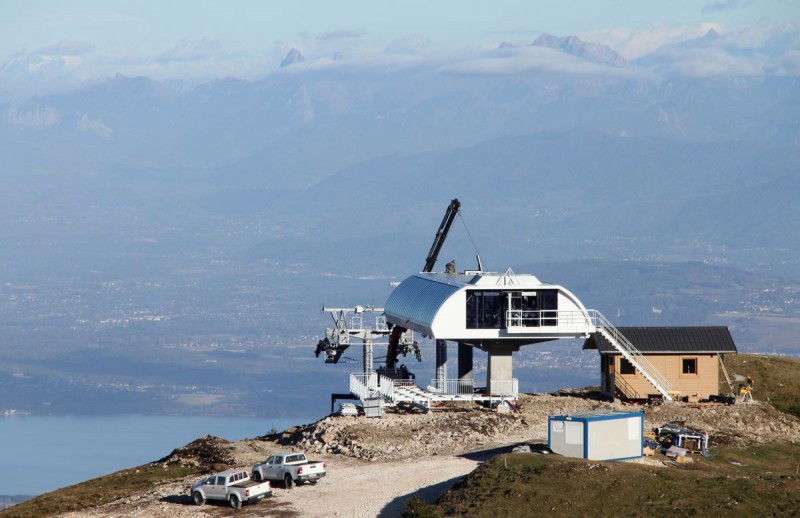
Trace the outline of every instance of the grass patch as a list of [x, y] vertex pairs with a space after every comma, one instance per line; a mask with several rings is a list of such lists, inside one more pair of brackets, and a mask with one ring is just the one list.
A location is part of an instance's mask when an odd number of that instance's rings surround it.
[[200, 474], [204, 468], [176, 465], [148, 464], [139, 467], [123, 470], [41, 495], [0, 512], [1, 517], [34, 517], [60, 515], [68, 512], [82, 510], [114, 501], [154, 487], [163, 483], [178, 480], [193, 474]]
[[[552, 515], [559, 516], [664, 516], [721, 515], [725, 514], [791, 516], [800, 508], [800, 476], [794, 474], [791, 458], [796, 459], [800, 448], [795, 445], [762, 446], [759, 451], [744, 452], [731, 450], [725, 455], [738, 455], [749, 460], [758, 458], [760, 462], [742, 468], [729, 464], [723, 454], [711, 460], [701, 458], [684, 470], [621, 462], [595, 462], [551, 456], [516, 454], [500, 456], [483, 465], [445, 494], [435, 508], [439, 516], [499, 517]], [[774, 469], [774, 459], [783, 459], [780, 469]]]
[[[733, 381], [736, 374], [745, 377], [750, 376], [754, 377], [754, 386], [753, 395], [754, 399], [771, 403], [777, 410], [800, 418], [800, 360], [771, 356], [747, 354], [731, 354], [725, 356], [724, 361], [735, 389], [740, 382]], [[728, 391], [723, 376], [721, 376], [722, 383]]]

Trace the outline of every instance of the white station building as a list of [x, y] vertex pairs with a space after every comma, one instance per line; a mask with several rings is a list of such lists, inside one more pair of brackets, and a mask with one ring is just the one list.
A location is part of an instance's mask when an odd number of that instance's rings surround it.
[[[504, 274], [475, 271], [460, 273], [422, 273], [411, 275], [396, 287], [389, 297], [384, 308], [387, 324], [397, 325], [438, 341], [458, 342], [458, 381], [472, 383], [473, 349], [477, 348], [488, 353], [487, 391], [496, 394], [507, 393], [514, 382], [512, 370], [512, 353], [519, 350], [520, 346], [564, 338], [586, 338], [597, 329], [593, 317], [576, 296], [562, 286], [542, 282], [531, 274], [516, 275], [510, 269]], [[437, 346], [437, 378], [448, 378], [444, 369], [447, 348]]]
[[[325, 340], [318, 345], [318, 354], [323, 350], [337, 358], [353, 339], [364, 343], [364, 372], [350, 376], [350, 394], [366, 403], [381, 400], [381, 405], [408, 402], [430, 408], [433, 403], [444, 401], [461, 401], [512, 402], [518, 398], [518, 381], [513, 376], [512, 356], [521, 346], [565, 338], [587, 338], [598, 332], [667, 400], [672, 400], [671, 384], [628, 339], [598, 311], [586, 308], [574, 294], [562, 286], [543, 282], [531, 274], [515, 274], [510, 268], [503, 274], [480, 271], [467, 271], [460, 273], [443, 273], [437, 272], [413, 274], [397, 285], [382, 308], [322, 308], [334, 314], [336, 329], [327, 330]], [[372, 348], [374, 341], [391, 333], [393, 328], [411, 331], [436, 341], [436, 375], [429, 385], [417, 386], [417, 379], [392, 375], [389, 369], [372, 370]], [[477, 386], [473, 377], [473, 357], [475, 348], [488, 354], [488, 366], [485, 386]], [[447, 341], [458, 343], [457, 372], [455, 376], [447, 376]], [[373, 327], [365, 327], [361, 316], [366, 312], [381, 313]], [[412, 338], [404, 343], [416, 345]]]

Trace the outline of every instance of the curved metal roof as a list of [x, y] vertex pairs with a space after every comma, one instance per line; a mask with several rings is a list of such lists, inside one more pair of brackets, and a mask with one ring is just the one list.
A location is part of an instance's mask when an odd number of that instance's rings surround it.
[[425, 277], [413, 275], [402, 282], [390, 295], [384, 307], [384, 312], [388, 322], [408, 328], [424, 334], [430, 335], [433, 321], [439, 309], [450, 296], [461, 289], [461, 285], [447, 283], [432, 277]]

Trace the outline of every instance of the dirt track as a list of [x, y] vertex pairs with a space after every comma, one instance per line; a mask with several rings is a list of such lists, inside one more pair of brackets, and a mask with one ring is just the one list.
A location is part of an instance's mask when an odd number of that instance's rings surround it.
[[433, 501], [460, 477], [472, 471], [479, 461], [466, 458], [449, 456], [410, 461], [372, 462], [338, 458], [330, 459], [329, 476], [314, 485], [304, 485], [287, 490], [278, 484], [273, 489], [274, 497], [236, 511], [221, 504], [208, 504], [200, 508], [190, 503], [187, 486], [199, 477], [192, 477], [177, 483], [166, 484], [146, 493], [91, 510], [67, 515], [71, 517], [98, 517], [121, 516], [150, 517], [217, 516], [280, 516], [327, 517], [331, 516], [354, 517], [399, 516], [408, 497], [418, 492], [425, 500]]

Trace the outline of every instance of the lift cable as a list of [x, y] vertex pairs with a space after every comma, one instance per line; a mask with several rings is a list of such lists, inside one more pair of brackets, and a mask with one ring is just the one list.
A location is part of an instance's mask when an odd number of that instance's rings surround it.
[[473, 238], [468, 228], [461, 212], [460, 210], [457, 215], [461, 221], [469, 238], [478, 257], [480, 258], [481, 255]]

